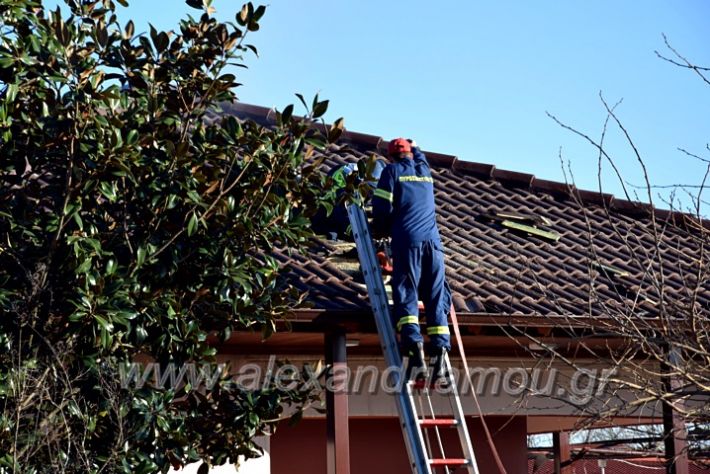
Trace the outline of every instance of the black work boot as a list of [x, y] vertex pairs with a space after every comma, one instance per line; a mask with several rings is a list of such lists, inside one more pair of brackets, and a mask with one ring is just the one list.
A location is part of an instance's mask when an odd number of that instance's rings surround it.
[[424, 353], [423, 344], [420, 342], [403, 348], [403, 357], [407, 357], [407, 365], [405, 375], [405, 383], [411, 380], [422, 381], [426, 379], [426, 367], [424, 361]]
[[431, 365], [432, 369], [430, 381], [430, 386], [434, 388], [437, 384], [443, 387], [448, 387], [449, 383], [449, 374], [447, 369], [447, 365], [445, 362], [448, 351], [445, 347], [436, 347], [431, 349], [430, 354], [432, 358], [431, 361]]

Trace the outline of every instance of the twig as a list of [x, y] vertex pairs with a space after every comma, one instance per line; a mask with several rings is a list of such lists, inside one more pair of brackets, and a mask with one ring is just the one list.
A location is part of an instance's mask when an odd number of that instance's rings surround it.
[[667, 38], [665, 34], [662, 34], [663, 39], [666, 46], [676, 57], [682, 61], [682, 63], [674, 60], [662, 55], [657, 51], [654, 52], [659, 58], [679, 67], [690, 69], [694, 71], [704, 82], [710, 85], [710, 80], [702, 73], [705, 72], [710, 71], [710, 68], [703, 67], [697, 66], [693, 64], [683, 56], [676, 51], [669, 43]]

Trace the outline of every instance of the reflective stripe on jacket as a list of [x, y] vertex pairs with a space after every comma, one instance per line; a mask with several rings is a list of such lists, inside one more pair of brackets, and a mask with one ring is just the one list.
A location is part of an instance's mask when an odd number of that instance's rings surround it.
[[407, 245], [428, 240], [439, 240], [439, 235], [436, 220], [434, 197], [433, 182], [429, 166], [423, 153], [417, 148], [412, 148], [413, 159], [405, 158], [395, 163], [388, 164], [383, 171], [373, 196], [373, 212], [374, 222], [373, 229], [376, 234], [392, 236], [393, 245]]

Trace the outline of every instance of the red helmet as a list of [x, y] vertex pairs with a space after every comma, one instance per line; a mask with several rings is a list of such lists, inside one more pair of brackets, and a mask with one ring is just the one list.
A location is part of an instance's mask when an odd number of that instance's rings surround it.
[[409, 141], [403, 138], [397, 138], [390, 141], [388, 145], [388, 154], [392, 155], [400, 153], [411, 153], [411, 145]]

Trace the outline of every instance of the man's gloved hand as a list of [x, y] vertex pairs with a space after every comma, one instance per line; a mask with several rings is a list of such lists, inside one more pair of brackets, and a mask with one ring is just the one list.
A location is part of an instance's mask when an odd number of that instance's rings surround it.
[[410, 144], [412, 148], [417, 148], [418, 146], [415, 141], [416, 140], [411, 139], [407, 139], [407, 140]]

